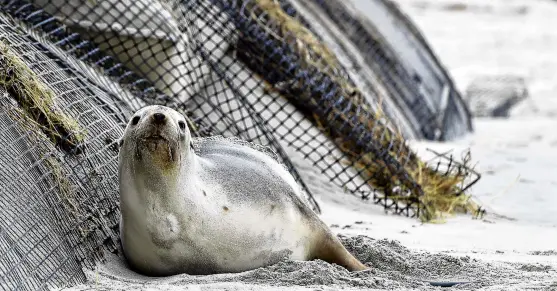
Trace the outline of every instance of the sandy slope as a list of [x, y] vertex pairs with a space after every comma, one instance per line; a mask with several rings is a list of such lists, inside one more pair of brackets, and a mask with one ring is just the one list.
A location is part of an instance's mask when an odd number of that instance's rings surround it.
[[472, 192], [492, 214], [478, 221], [466, 216], [451, 218], [441, 225], [421, 224], [416, 220], [384, 214], [378, 206], [363, 203], [332, 185], [295, 153], [290, 153], [323, 208], [323, 219], [338, 233], [355, 237], [345, 239], [346, 244], [360, 259], [375, 267], [374, 271], [351, 275], [342, 269], [319, 262], [285, 262], [274, 266], [240, 274], [198, 277], [184, 275], [155, 280], [141, 277], [126, 270], [124, 265], [116, 259], [90, 273], [90, 284], [74, 288], [78, 290], [98, 289], [105, 290], [275, 290], [436, 290], [421, 280], [459, 280], [476, 282], [455, 288], [467, 290], [557, 290], [557, 130], [557, 118], [551, 118], [557, 111], [557, 59], [553, 55], [557, 48], [557, 3], [539, 0], [450, 1], [446, 0], [398, 0], [403, 10], [415, 20], [453, 76], [462, 90], [474, 76], [486, 73], [512, 73], [527, 77], [533, 102], [519, 106], [510, 120], [475, 120], [476, 133], [451, 143], [441, 144], [419, 142], [412, 145], [425, 156], [427, 147], [440, 151], [453, 149], [456, 155], [469, 147], [484, 177]]

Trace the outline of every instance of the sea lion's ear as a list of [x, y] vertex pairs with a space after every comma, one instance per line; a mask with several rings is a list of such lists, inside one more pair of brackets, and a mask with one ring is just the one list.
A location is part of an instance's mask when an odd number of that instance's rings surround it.
[[119, 139], [118, 140], [118, 149], [121, 148], [124, 142], [124, 140], [125, 139], [121, 138]]
[[189, 144], [191, 150], [194, 150], [193, 142], [191, 140]]

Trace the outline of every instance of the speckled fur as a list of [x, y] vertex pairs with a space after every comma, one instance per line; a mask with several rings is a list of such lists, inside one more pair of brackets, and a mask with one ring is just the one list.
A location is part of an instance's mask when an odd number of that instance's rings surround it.
[[[271, 150], [236, 139], [228, 139], [220, 137], [192, 139], [186, 124], [179, 127], [185, 117], [172, 109], [161, 106], [148, 106], [135, 113], [127, 127], [120, 143], [119, 166], [121, 219], [120, 229], [124, 253], [131, 267], [141, 273], [154, 276], [172, 275], [180, 273], [203, 274], [245, 271], [276, 263], [282, 259], [305, 260], [313, 259], [324, 253], [319, 245], [335, 245], [331, 250], [345, 256], [344, 249], [304, 201], [297, 183]], [[166, 115], [166, 124], [156, 126], [151, 116], [156, 112]], [[147, 139], [155, 133], [163, 138]], [[336, 257], [329, 252], [325, 256]]]

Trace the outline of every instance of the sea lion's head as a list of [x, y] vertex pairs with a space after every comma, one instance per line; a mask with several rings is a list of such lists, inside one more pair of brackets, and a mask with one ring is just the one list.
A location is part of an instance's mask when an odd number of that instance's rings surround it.
[[136, 162], [143, 163], [149, 163], [164, 169], [176, 168], [190, 151], [191, 135], [186, 121], [183, 115], [171, 108], [157, 105], [151, 105], [138, 110], [131, 118], [128, 123], [119, 144], [120, 150], [120, 159], [126, 158], [133, 158]]

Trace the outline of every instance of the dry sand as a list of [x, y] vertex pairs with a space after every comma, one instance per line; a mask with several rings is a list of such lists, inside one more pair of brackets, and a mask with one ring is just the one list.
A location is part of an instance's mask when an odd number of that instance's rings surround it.
[[87, 286], [76, 287], [71, 290], [157, 290], [200, 289], [208, 290], [219, 289], [247, 290], [286, 287], [299, 290], [310, 288], [314, 290], [362, 289], [369, 290], [431, 290], [436, 289], [424, 281], [445, 281], [472, 282], [459, 285], [456, 289], [469, 290], [549, 290], [557, 287], [555, 266], [537, 263], [512, 263], [486, 262], [466, 256], [459, 256], [410, 250], [396, 241], [384, 239], [376, 240], [367, 236], [341, 237], [343, 242], [361, 261], [375, 267], [369, 271], [350, 273], [341, 267], [328, 264], [322, 261], [302, 262], [285, 261], [272, 266], [242, 273], [205, 276], [178, 275], [162, 279], [152, 279], [135, 274], [127, 269], [124, 262], [117, 257], [111, 257], [109, 263], [99, 267], [96, 271], [88, 273], [91, 283]]
[[242, 273], [205, 276], [180, 275], [166, 278], [146, 278], [129, 271], [122, 260], [116, 257], [88, 272], [89, 283], [70, 290], [382, 290], [441, 290], [424, 281], [470, 281], [447, 290], [557, 290], [557, 174], [557, 119], [553, 119], [557, 106], [557, 63], [553, 54], [557, 47], [557, 32], [554, 28], [557, 2], [538, 0], [478, 1], [399, 0], [402, 9], [412, 17], [430, 41], [462, 90], [471, 78], [485, 72], [522, 74], [529, 82], [533, 101], [519, 107], [508, 120], [479, 119], [475, 121], [476, 133], [451, 143], [436, 143], [414, 142], [413, 147], [426, 156], [425, 147], [440, 151], [454, 149], [457, 154], [469, 147], [483, 177], [472, 192], [490, 213], [483, 219], [473, 219], [468, 216], [449, 217], [445, 224], [421, 224], [417, 220], [385, 214], [380, 207], [359, 200], [335, 187], [296, 153], [289, 152], [323, 209], [322, 219], [326, 221], [353, 253], [374, 270], [353, 273], [321, 261], [305, 262], [282, 262], [273, 266]]

